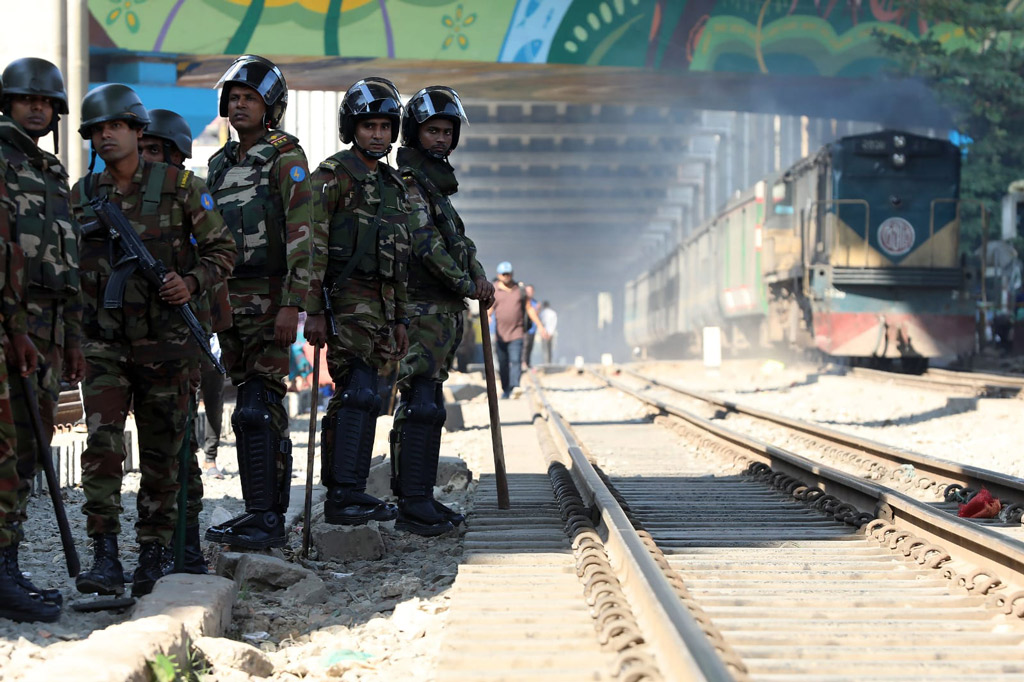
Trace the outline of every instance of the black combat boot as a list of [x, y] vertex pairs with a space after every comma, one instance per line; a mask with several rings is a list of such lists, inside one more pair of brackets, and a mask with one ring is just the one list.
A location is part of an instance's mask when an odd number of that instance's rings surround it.
[[202, 551], [199, 527], [198, 525], [186, 527], [184, 554], [184, 569], [186, 573], [195, 574], [208, 574], [208, 566], [204, 555]]
[[284, 514], [273, 511], [252, 511], [239, 516], [227, 523], [207, 530], [206, 535], [207, 540], [240, 548], [257, 550], [285, 546], [287, 542]]
[[140, 597], [151, 593], [157, 580], [164, 576], [164, 563], [165, 549], [159, 542], [151, 541], [141, 543], [139, 555], [138, 565], [134, 572], [131, 592], [133, 597]]
[[328, 490], [324, 505], [325, 521], [330, 524], [339, 525], [362, 525], [372, 520], [381, 521], [389, 521], [395, 519], [397, 515], [396, 507], [353, 487], [343, 486], [330, 486]]
[[465, 515], [457, 512], [433, 498], [433, 487], [436, 483], [439, 465], [441, 434], [443, 425], [446, 419], [442, 384], [435, 382], [435, 404], [438, 410], [437, 417], [428, 434], [425, 451], [427, 458], [425, 465], [427, 469], [425, 482], [435, 510], [442, 514], [454, 527], [462, 524], [466, 519]]
[[86, 594], [98, 594], [107, 596], [124, 594], [124, 572], [118, 557], [117, 535], [113, 533], [105, 533], [93, 537], [94, 564], [91, 569], [78, 575], [76, 581], [76, 586], [79, 592]]
[[414, 377], [410, 383], [410, 388], [403, 396], [402, 410], [405, 418], [401, 425], [401, 431], [391, 433], [393, 470], [398, 469], [393, 485], [399, 498], [396, 528], [424, 536], [437, 536], [452, 530], [454, 526], [435, 506], [432, 493], [436, 475], [437, 448], [440, 444], [440, 432], [444, 419], [444, 406], [438, 406], [435, 399], [435, 382], [421, 377]]
[[54, 603], [42, 600], [38, 595], [33, 595], [28, 592], [12, 577], [10, 568], [8, 564], [8, 553], [5, 551], [0, 554], [0, 617], [18, 622], [32, 622], [36, 621], [51, 622], [58, 620], [61, 612], [60, 606]]
[[[204, 556], [202, 552], [199, 526], [186, 526], [183, 573], [203, 575], [208, 574], [209, 570]], [[175, 572], [175, 546], [173, 545], [164, 552], [163, 571], [166, 576]]]
[[21, 571], [18, 558], [19, 542], [16, 541], [2, 551], [6, 558], [6, 569], [11, 576], [26, 592], [39, 597], [44, 601], [51, 602], [59, 606], [63, 603], [62, 593], [56, 589], [41, 589], [34, 585]]

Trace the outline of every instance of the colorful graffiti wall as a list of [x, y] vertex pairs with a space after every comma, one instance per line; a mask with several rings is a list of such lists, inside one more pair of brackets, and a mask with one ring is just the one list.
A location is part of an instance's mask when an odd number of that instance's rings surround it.
[[948, 25], [930, 26], [916, 15], [904, 16], [890, 0], [459, 0], [134, 0], [88, 0], [95, 27], [105, 32], [111, 46], [135, 51], [209, 55], [251, 52], [274, 55], [577, 64], [652, 68], [673, 71], [721, 71], [833, 76], [862, 76], [878, 72], [884, 65], [871, 34], [877, 29], [913, 36], [931, 35], [946, 43], [961, 38], [961, 30]]

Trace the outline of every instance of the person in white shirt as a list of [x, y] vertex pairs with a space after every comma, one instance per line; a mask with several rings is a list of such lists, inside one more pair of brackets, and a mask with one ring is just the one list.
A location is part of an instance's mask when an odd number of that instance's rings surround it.
[[543, 301], [540, 307], [539, 315], [543, 326], [548, 333], [547, 337], [542, 337], [542, 346], [545, 364], [552, 364], [553, 360], [553, 348], [555, 339], [557, 323], [557, 313], [550, 306], [549, 301]]

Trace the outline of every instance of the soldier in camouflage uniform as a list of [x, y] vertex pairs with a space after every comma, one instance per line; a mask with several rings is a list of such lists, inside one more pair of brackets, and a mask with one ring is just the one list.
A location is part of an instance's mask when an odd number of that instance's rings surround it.
[[[224, 376], [204, 355], [200, 355], [191, 371], [191, 404], [190, 453], [188, 489], [188, 502], [184, 554], [184, 573], [206, 574], [208, 570], [202, 551], [199, 527], [199, 515], [202, 510], [203, 484], [197, 453], [199, 445], [197, 436], [198, 410], [197, 394], [201, 386], [207, 410], [207, 441], [212, 431], [216, 440], [220, 433]], [[187, 121], [177, 113], [163, 109], [149, 109], [150, 120], [139, 143], [139, 151], [143, 160], [153, 163], [165, 163], [185, 171], [184, 160], [192, 155], [192, 133]], [[232, 320], [226, 280], [209, 286], [201, 304], [210, 311], [211, 331], [217, 334], [230, 327]]]
[[239, 142], [230, 141], [210, 159], [208, 178], [220, 209], [239, 249], [229, 288], [234, 325], [219, 336], [227, 370], [239, 393], [232, 418], [246, 513], [206, 531], [206, 539], [242, 548], [257, 549], [283, 546], [287, 540], [284, 515], [288, 506], [291, 478], [291, 441], [288, 436], [288, 416], [282, 404], [289, 367], [289, 348], [297, 337], [298, 313], [304, 307], [310, 282], [313, 201], [306, 158], [296, 138], [278, 129], [287, 104], [287, 85], [278, 67], [262, 57], [247, 55], [238, 58], [221, 79], [220, 116], [226, 116], [239, 137]]
[[26, 274], [23, 255], [12, 231], [16, 208], [8, 193], [6, 183], [0, 182], [0, 321], [0, 438], [0, 617], [17, 621], [56, 621], [60, 615], [60, 605], [51, 600], [45, 600], [34, 586], [26, 587], [27, 581], [18, 568], [17, 553], [20, 518], [18, 461], [16, 449], [16, 432], [10, 399], [9, 360], [16, 374], [27, 378], [36, 370], [37, 352], [29, 336], [24, 296]]
[[324, 189], [317, 223], [314, 273], [322, 276], [338, 323], [339, 335], [325, 340], [325, 325], [318, 281], [310, 290], [311, 303], [305, 330], [306, 339], [315, 346], [327, 341], [327, 364], [336, 389], [322, 422], [322, 482], [328, 489], [324, 518], [331, 524], [356, 525], [372, 520], [391, 520], [398, 510], [365, 492], [375, 434], [375, 424], [382, 402], [377, 390], [379, 370], [390, 360], [404, 356], [408, 349], [406, 280], [410, 249], [409, 233], [427, 222], [423, 205], [412, 201], [397, 171], [381, 161], [397, 140], [402, 108], [398, 91], [387, 79], [366, 78], [349, 88], [339, 110], [339, 128], [342, 141], [352, 144], [352, 149], [335, 154], [322, 162], [314, 174], [313, 185]]
[[[28, 333], [39, 353], [40, 371], [31, 377], [38, 397], [38, 409], [49, 449], [63, 378], [76, 387], [85, 370], [81, 347], [81, 312], [78, 300], [78, 243], [71, 216], [67, 175], [58, 158], [38, 146], [39, 139], [57, 130], [60, 115], [69, 112], [62, 75], [57, 67], [44, 59], [26, 58], [11, 62], [2, 73], [6, 88], [0, 102], [0, 176], [14, 205], [12, 231], [26, 259], [26, 296]], [[25, 521], [32, 479], [40, 469], [28, 398], [20, 381], [14, 381], [9, 388], [17, 434], [20, 518]], [[8, 548], [10, 568], [17, 571], [17, 543]], [[60, 602], [61, 596], [58, 590], [46, 590], [43, 597]], [[16, 375], [16, 368], [9, 367], [8, 372]]]
[[398, 153], [399, 168], [411, 194], [420, 194], [425, 200], [430, 221], [412, 233], [413, 255], [409, 270], [408, 292], [411, 323], [409, 328], [410, 350], [400, 365], [398, 379], [402, 400], [396, 411], [391, 438], [393, 468], [397, 473], [391, 484], [399, 501], [396, 528], [427, 536], [439, 535], [465, 520], [463, 516], [433, 499], [433, 487], [437, 474], [442, 426], [446, 418], [441, 385], [446, 380], [462, 336], [462, 317], [467, 297], [481, 300], [486, 308], [494, 290], [476, 257], [476, 246], [466, 235], [464, 225], [449, 200], [459, 186], [447, 157], [458, 145], [461, 126], [469, 123], [457, 92], [444, 86], [431, 86], [420, 91], [409, 100], [403, 121], [402, 146]]
[[[81, 227], [81, 275], [84, 306], [83, 324], [86, 371], [83, 393], [89, 432], [87, 446], [81, 457], [87, 531], [93, 541], [94, 565], [76, 579], [81, 593], [120, 594], [124, 588], [117, 546], [124, 454], [124, 428], [129, 406], [133, 408], [139, 439], [141, 481], [137, 502], [139, 518], [136, 528], [140, 551], [131, 594], [147, 594], [163, 573], [163, 560], [171, 543], [176, 520], [179, 460], [190, 395], [189, 373], [201, 351], [175, 307], [203, 297], [210, 287], [228, 276], [235, 258], [235, 246], [204, 183], [191, 173], [166, 164], [141, 161], [137, 146], [149, 116], [136, 93], [125, 85], [107, 84], [90, 91], [83, 100], [80, 133], [107, 164], [103, 173], [87, 175], [72, 188], [72, 205]], [[120, 250], [98, 224], [89, 199], [104, 197], [121, 210], [153, 255], [170, 269], [160, 290], [153, 290], [138, 271], [127, 276], [120, 307], [101, 306]], [[197, 305], [197, 316], [208, 329], [209, 313]]]

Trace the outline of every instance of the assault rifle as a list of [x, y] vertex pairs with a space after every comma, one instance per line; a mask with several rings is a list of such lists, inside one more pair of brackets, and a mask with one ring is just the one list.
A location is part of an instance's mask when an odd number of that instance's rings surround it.
[[[169, 271], [165, 264], [152, 256], [118, 206], [111, 204], [105, 195], [91, 199], [90, 204], [99, 222], [109, 233], [112, 243], [119, 244], [123, 255], [115, 265], [104, 294], [104, 309], [118, 309], [122, 307], [125, 287], [128, 277], [138, 270], [147, 282], [158, 290], [164, 285], [164, 278]], [[183, 318], [193, 338], [216, 368], [223, 375], [227, 373], [210, 348], [209, 340], [188, 302], [175, 306]]]

